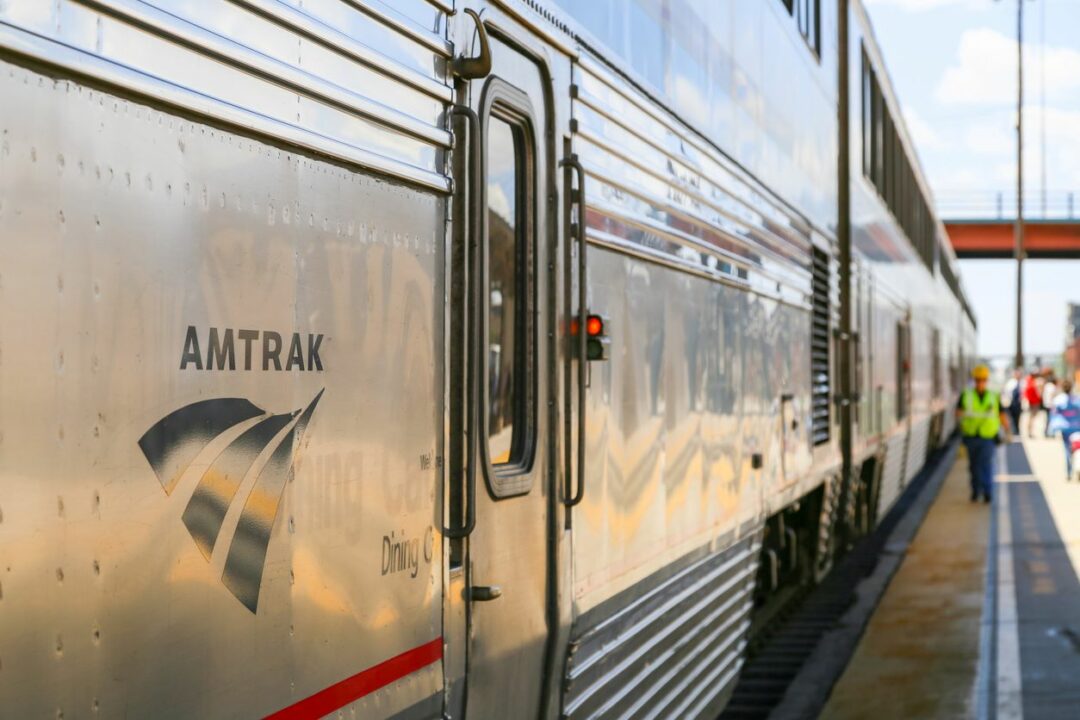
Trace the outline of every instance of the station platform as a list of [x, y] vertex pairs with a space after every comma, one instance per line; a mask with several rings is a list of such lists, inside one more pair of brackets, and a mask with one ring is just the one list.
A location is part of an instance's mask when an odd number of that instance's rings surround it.
[[1080, 718], [1080, 483], [1066, 481], [1064, 452], [1059, 438], [1025, 438], [1000, 447], [993, 505], [971, 502], [966, 457], [962, 450], [868, 625], [851, 662], [832, 691], [821, 718]]

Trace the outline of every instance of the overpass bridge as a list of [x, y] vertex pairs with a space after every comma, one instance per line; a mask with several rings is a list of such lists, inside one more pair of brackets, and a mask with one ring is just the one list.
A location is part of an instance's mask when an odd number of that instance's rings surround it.
[[[938, 208], [958, 259], [976, 259], [1011, 258], [1015, 256], [1015, 193], [991, 192], [943, 192], [938, 199]], [[1045, 193], [1030, 193], [1025, 196], [1025, 257], [1031, 259], [1080, 259], [1080, 191], [1054, 191]]]

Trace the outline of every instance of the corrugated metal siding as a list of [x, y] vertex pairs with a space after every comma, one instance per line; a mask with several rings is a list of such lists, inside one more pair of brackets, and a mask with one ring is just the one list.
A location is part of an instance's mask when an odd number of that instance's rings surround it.
[[28, 56], [250, 132], [443, 191], [450, 187], [443, 165], [451, 134], [443, 127], [445, 110], [452, 97], [445, 75], [451, 48], [445, 36], [445, 9], [437, 4], [409, 4], [410, 17], [379, 3], [308, 0], [302, 3], [265, 0], [195, 3], [174, 0], [59, 0], [55, 2], [0, 2], [0, 49]]
[[589, 175], [589, 239], [745, 287], [808, 309], [811, 290], [808, 256], [811, 245], [809, 225], [751, 178], [595, 60], [584, 55], [575, 70], [573, 113], [574, 145]]
[[906, 449], [907, 433], [900, 432], [892, 436], [889, 440], [886, 447], [877, 512], [877, 523], [886, 514], [898, 497], [903, 485], [902, 481], [906, 457]]
[[699, 559], [650, 588], [649, 579], [619, 595], [600, 608], [599, 623], [573, 632], [567, 661], [563, 716], [569, 718], [663, 717], [670, 718], [711, 717], [731, 690], [740, 668], [749, 624], [760, 539], [755, 533], [722, 552]]
[[830, 349], [830, 272], [828, 255], [815, 247], [812, 251], [812, 302], [810, 346], [811, 354], [811, 423], [812, 441], [815, 446], [829, 442], [831, 422]]
[[931, 420], [930, 416], [927, 416], [913, 424], [907, 448], [907, 454], [904, 477], [904, 485], [910, 482], [921, 469], [925, 463], [927, 457], [928, 439]]
[[949, 437], [956, 429], [956, 421], [955, 414], [952, 409], [952, 405], [948, 405], [943, 415], [942, 432], [942, 438], [943, 440]]

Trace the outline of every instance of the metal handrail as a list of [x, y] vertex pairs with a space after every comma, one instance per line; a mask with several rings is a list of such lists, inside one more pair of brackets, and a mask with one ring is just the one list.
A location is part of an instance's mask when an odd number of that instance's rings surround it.
[[[585, 489], [585, 434], [587, 351], [587, 336], [586, 329], [588, 317], [586, 283], [585, 179], [585, 170], [575, 154], [560, 161], [560, 167], [567, 168], [577, 175], [578, 182], [576, 192], [570, 184], [569, 172], [567, 178], [567, 189], [571, 197], [571, 205], [576, 200], [578, 214], [576, 223], [570, 223], [570, 233], [578, 243], [578, 311], [577, 354], [578, 368], [577, 381], [578, 427], [576, 467], [576, 489], [572, 492], [573, 478], [567, 473], [564, 503], [567, 507], [574, 507], [583, 500]], [[566, 448], [569, 452], [569, 441]]]
[[[1012, 221], [1016, 216], [1016, 191], [978, 190], [946, 190], [935, 193], [936, 205], [939, 216], [951, 220], [989, 220]], [[1026, 193], [1024, 199], [1024, 220], [1036, 221], [1051, 220], [1080, 220], [1080, 207], [1077, 202], [1080, 191], [1056, 189]]]
[[[445, 537], [455, 539], [467, 538], [476, 526], [476, 476], [478, 433], [478, 393], [482, 381], [478, 375], [479, 361], [476, 348], [466, 346], [466, 377], [466, 432], [467, 438], [465, 492], [465, 522], [461, 526], [445, 525], [442, 530]], [[468, 154], [467, 182], [461, 190], [465, 190], [470, 201], [468, 216], [468, 263], [471, 284], [476, 282], [480, 255], [483, 209], [481, 204], [482, 196], [474, 185], [479, 182], [482, 161], [480, 137], [480, 120], [476, 112], [466, 105], [455, 105], [450, 109], [451, 115], [463, 117], [467, 126]], [[465, 337], [480, 335], [476, 331], [479, 310], [475, 292], [469, 292], [468, 297], [466, 317], [470, 325]]]

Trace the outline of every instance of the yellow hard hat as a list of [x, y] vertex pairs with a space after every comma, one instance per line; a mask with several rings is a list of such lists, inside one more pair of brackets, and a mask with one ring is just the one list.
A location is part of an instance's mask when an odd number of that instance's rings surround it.
[[990, 371], [988, 367], [982, 363], [973, 368], [971, 375], [974, 380], [988, 380], [990, 376]]

